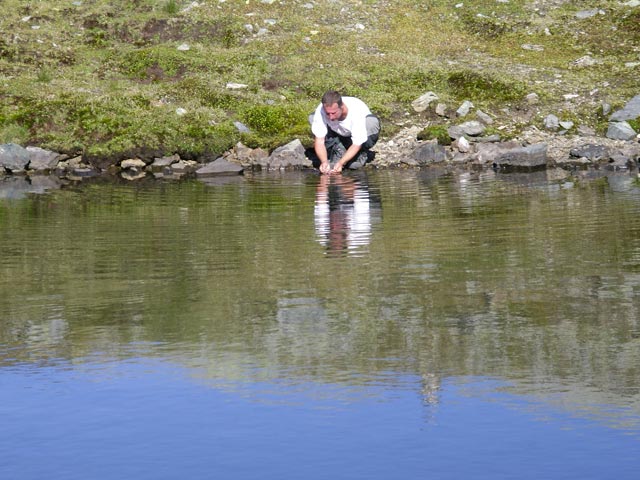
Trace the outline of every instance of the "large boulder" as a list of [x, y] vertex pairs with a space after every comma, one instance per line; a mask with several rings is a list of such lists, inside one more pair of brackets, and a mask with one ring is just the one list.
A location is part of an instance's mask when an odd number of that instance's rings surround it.
[[0, 145], [0, 167], [11, 173], [23, 173], [27, 167], [31, 158], [29, 152], [22, 146], [12, 143]]
[[282, 169], [290, 167], [312, 167], [313, 165], [311, 160], [306, 156], [304, 147], [298, 138], [288, 144], [275, 149], [269, 157], [268, 162], [270, 169]]
[[29, 146], [26, 149], [30, 156], [30, 160], [28, 165], [30, 170], [37, 172], [49, 172], [53, 170], [57, 167], [58, 163], [65, 156], [58, 153], [37, 147]]
[[606, 161], [611, 157], [609, 148], [603, 145], [591, 144], [586, 144], [581, 146], [570, 149], [570, 156], [576, 158], [585, 158], [592, 162]]
[[547, 168], [547, 149], [548, 147], [546, 143], [541, 143], [527, 146], [514, 148], [506, 150], [499, 154], [493, 161], [494, 166], [500, 169], [533, 170], [542, 169]]
[[413, 152], [413, 156], [417, 164], [421, 165], [425, 165], [442, 162], [446, 160], [446, 152], [445, 147], [436, 143], [425, 143], [419, 147]]
[[243, 173], [243, 166], [230, 162], [221, 157], [214, 161], [204, 165], [195, 171], [197, 177], [209, 177], [221, 175], [237, 175]]
[[610, 122], [607, 130], [606, 137], [611, 139], [618, 140], [631, 140], [635, 138], [637, 134], [627, 121], [620, 121], [618, 122]]
[[609, 120], [612, 122], [620, 122], [629, 120], [633, 120], [640, 117], [640, 95], [637, 95], [629, 101], [623, 108], [615, 112], [610, 116]]

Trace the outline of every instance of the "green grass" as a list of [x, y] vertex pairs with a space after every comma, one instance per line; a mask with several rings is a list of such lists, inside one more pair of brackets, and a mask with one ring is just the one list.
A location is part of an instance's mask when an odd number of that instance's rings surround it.
[[[68, 153], [117, 158], [147, 149], [194, 156], [220, 154], [238, 141], [270, 150], [295, 138], [310, 142], [307, 116], [326, 89], [334, 88], [362, 98], [383, 118], [383, 135], [391, 135], [399, 128], [394, 122], [425, 121], [410, 108], [411, 101], [430, 89], [451, 107], [468, 99], [500, 120], [505, 107], [527, 108], [523, 96], [534, 91], [540, 96], [539, 115], [555, 113], [601, 129], [603, 118], [598, 114], [602, 101], [618, 106], [637, 93], [637, 76], [624, 63], [639, 60], [640, 13], [615, 1], [591, 2], [540, 2], [536, 4], [522, 0], [499, 3], [492, 0], [459, 3], [448, 0], [388, 2], [314, 2], [311, 9], [304, 0], [268, 3], [240, 0], [191, 2], [179, 0], [150, 0], [99, 2], [74, 2], [5, 0], [0, 26], [0, 141], [36, 145]], [[607, 12], [587, 20], [577, 20], [576, 12], [597, 7]], [[598, 61], [594, 66], [579, 68], [572, 62], [588, 54]], [[567, 93], [580, 93], [582, 101], [568, 107], [562, 97]], [[232, 124], [237, 120], [251, 127], [251, 134], [241, 134]], [[243, 83], [247, 88], [231, 90], [227, 83]], [[537, 45], [533, 51], [522, 46]]]

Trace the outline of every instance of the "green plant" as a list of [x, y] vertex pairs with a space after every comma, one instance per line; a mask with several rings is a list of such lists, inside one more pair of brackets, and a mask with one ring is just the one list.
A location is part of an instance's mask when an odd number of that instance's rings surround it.
[[449, 74], [447, 80], [447, 84], [454, 94], [460, 98], [467, 98], [497, 102], [501, 102], [517, 100], [522, 100], [527, 91], [523, 83], [519, 81], [508, 79], [500, 79], [490, 74], [480, 73], [469, 70], [460, 70]]
[[447, 128], [445, 125], [432, 125], [423, 129], [417, 136], [418, 140], [428, 140], [437, 139], [438, 144], [443, 145], [450, 145], [452, 141]]
[[178, 3], [174, 0], [167, 0], [164, 4], [162, 8], [163, 11], [168, 14], [171, 15], [178, 13], [179, 9]]

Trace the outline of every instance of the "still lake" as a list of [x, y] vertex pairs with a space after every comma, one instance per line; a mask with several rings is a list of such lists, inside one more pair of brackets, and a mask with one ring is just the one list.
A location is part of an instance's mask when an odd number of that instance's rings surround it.
[[562, 179], [550, 173], [513, 174], [395, 170], [369, 170], [330, 178], [309, 172], [257, 174], [204, 181], [90, 182], [38, 193], [24, 193], [16, 179], [0, 179], [0, 476], [7, 480], [200, 479], [636, 479], [640, 468], [640, 186], [635, 173], [592, 172]]

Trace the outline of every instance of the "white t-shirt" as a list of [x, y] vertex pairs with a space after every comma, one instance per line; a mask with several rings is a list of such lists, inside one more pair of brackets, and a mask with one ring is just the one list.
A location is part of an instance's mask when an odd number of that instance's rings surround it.
[[322, 103], [316, 109], [311, 128], [314, 136], [321, 138], [325, 138], [328, 132], [327, 126], [337, 133], [342, 136], [351, 137], [354, 145], [361, 145], [367, 141], [368, 137], [366, 129], [366, 118], [371, 112], [367, 105], [361, 100], [355, 97], [342, 97], [343, 103], [347, 106], [348, 112], [346, 118], [341, 121], [334, 121], [327, 119]]

